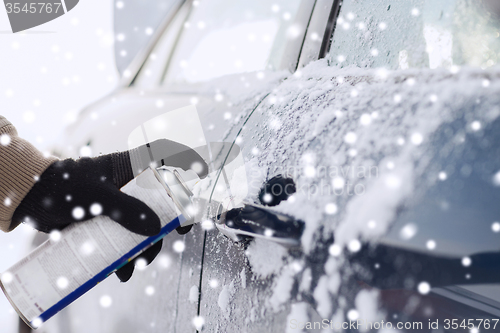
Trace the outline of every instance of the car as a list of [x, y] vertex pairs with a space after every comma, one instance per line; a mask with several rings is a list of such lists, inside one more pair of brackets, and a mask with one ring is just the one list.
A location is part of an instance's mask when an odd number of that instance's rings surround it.
[[[174, 1], [149, 42], [122, 73], [122, 80], [115, 92], [83, 110], [52, 152], [62, 157], [92, 156], [128, 149], [128, 135], [139, 125], [172, 110], [195, 104], [206, 141], [235, 143], [245, 162], [246, 182], [235, 177], [229, 180], [247, 188], [246, 203], [305, 223], [298, 249], [260, 238], [233, 241], [214, 228], [196, 224], [186, 235], [170, 234], [165, 238], [162, 252], [148, 268], [136, 272], [125, 285], [110, 277], [38, 329], [42, 332], [289, 332], [312, 331], [374, 332], [393, 328], [408, 332], [496, 330], [500, 316], [499, 259], [500, 139], [500, 83], [497, 63], [500, 50], [498, 5], [493, 1], [419, 1], [323, 0], [263, 1]], [[182, 136], [174, 124], [169, 134]], [[295, 190], [283, 194], [289, 183]], [[219, 177], [210, 186], [217, 187]]]

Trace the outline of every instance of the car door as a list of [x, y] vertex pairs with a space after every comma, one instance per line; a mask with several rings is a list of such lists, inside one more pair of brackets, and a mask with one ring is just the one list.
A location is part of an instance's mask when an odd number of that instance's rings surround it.
[[[467, 271], [475, 254], [489, 252], [498, 256], [498, 211], [494, 203], [500, 196], [496, 180], [500, 166], [495, 154], [498, 144], [498, 113], [489, 113], [498, 103], [498, 72], [494, 67], [498, 45], [493, 37], [498, 28], [497, 7], [460, 1], [444, 2], [343, 1], [328, 59], [312, 64], [276, 87], [252, 115], [239, 135], [243, 155], [257, 171], [252, 179], [257, 184], [249, 197], [259, 203], [259, 190], [274, 176], [285, 175], [294, 179], [298, 193], [274, 209], [306, 221], [306, 228], [302, 239], [303, 255], [278, 255], [279, 261], [271, 259], [278, 250], [266, 248], [262, 254], [259, 247], [248, 247], [245, 254], [254, 273], [262, 269], [267, 258], [276, 265], [252, 282], [274, 285], [265, 297], [245, 298], [251, 308], [277, 312], [290, 330], [298, 329], [297, 323], [318, 322], [316, 318], [328, 318], [327, 325], [362, 318], [373, 323], [383, 319], [396, 323], [481, 317], [498, 318], [497, 286]], [[434, 258], [455, 258], [459, 268], [455, 282], [422, 279], [423, 256]], [[364, 243], [377, 244], [399, 249], [399, 257], [371, 262], [368, 269], [355, 260]], [[239, 279], [226, 280], [223, 295], [244, 292], [246, 269]], [[370, 282], [385, 274], [394, 279], [389, 291]], [[478, 38], [489, 50], [471, 48], [470, 39]], [[233, 289], [228, 281], [240, 286]], [[396, 266], [392, 275], [386, 272]]]

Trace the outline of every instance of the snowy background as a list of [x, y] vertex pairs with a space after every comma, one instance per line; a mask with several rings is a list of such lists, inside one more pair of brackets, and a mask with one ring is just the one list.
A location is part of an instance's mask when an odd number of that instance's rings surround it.
[[[74, 9], [58, 19], [22, 33], [12, 34], [6, 12], [1, 5], [0, 12], [0, 112], [16, 126], [20, 136], [28, 140], [41, 150], [46, 150], [58, 137], [67, 124], [71, 123], [82, 108], [112, 91], [115, 87], [118, 79], [113, 53], [113, 5], [111, 0], [86, 0], [80, 2]], [[22, 226], [9, 234], [0, 233], [0, 271], [4, 271], [26, 254], [35, 231]], [[4, 333], [16, 332], [18, 318], [3, 295], [0, 298], [0, 331]]]

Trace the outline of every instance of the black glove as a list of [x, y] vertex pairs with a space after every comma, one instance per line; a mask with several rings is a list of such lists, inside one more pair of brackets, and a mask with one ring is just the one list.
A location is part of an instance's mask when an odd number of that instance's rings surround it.
[[[99, 215], [106, 215], [132, 232], [147, 236], [153, 236], [160, 232], [161, 226], [159, 218], [145, 203], [118, 190], [134, 177], [130, 160], [132, 155], [145, 150], [144, 146], [131, 151], [106, 155], [95, 158], [83, 158], [76, 160], [69, 159], [55, 162], [46, 169], [15, 211], [12, 220], [16, 222], [23, 221], [29, 222], [37, 229], [43, 232], [49, 232], [55, 229], [62, 229], [71, 223], [87, 220]], [[161, 241], [152, 246], [136, 259], [144, 258], [148, 264], [154, 259], [161, 249]], [[117, 271], [117, 275], [123, 283], [131, 277], [134, 267], [134, 260]], [[160, 143], [181, 147], [174, 150], [178, 154], [180, 150], [192, 154], [188, 147], [166, 140], [157, 140], [154, 145]], [[206, 164], [199, 155], [195, 153], [195, 162], [201, 163], [205, 171]], [[143, 165], [149, 165], [150, 161], [145, 161]], [[183, 164], [175, 166], [185, 167]]]

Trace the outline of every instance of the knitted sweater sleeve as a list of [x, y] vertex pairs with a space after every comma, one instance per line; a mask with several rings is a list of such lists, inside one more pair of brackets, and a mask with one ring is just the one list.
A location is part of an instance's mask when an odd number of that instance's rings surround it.
[[13, 230], [20, 222], [12, 222], [11, 220], [15, 210], [34, 185], [39, 176], [47, 169], [47, 167], [58, 159], [54, 157], [46, 157], [32, 145], [25, 140], [19, 137], [15, 128], [6, 118], [0, 115], [0, 230], [7, 232]]

